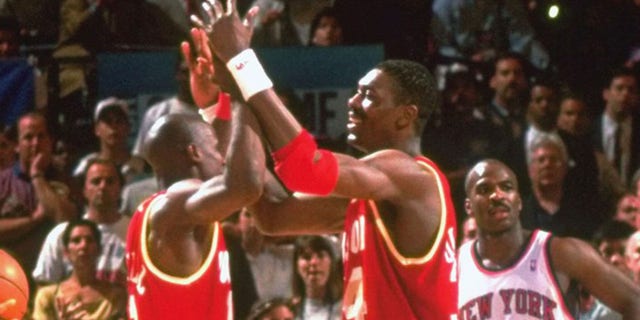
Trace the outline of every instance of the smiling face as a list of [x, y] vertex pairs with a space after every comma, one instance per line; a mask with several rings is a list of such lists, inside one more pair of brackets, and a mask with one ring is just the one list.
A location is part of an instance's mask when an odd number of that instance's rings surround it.
[[492, 160], [479, 163], [471, 169], [466, 182], [467, 197], [465, 201], [465, 208], [468, 214], [475, 218], [479, 234], [497, 234], [509, 230], [519, 223], [519, 214], [522, 208], [522, 204], [515, 176], [511, 170], [503, 164], [497, 161]]
[[394, 134], [395, 122], [396, 117], [400, 110], [397, 106], [394, 100], [395, 95], [394, 80], [379, 69], [373, 69], [359, 81], [357, 92], [348, 102], [349, 112], [347, 128], [348, 134], [348, 142], [352, 145], [364, 151], [372, 151], [380, 148], [380, 145], [387, 145], [386, 141]]

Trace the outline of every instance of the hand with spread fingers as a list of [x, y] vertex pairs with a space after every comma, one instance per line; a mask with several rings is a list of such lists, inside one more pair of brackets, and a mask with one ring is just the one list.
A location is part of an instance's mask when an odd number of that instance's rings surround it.
[[220, 89], [215, 82], [215, 70], [212, 60], [212, 55], [206, 35], [201, 29], [192, 28], [191, 33], [194, 48], [192, 48], [190, 43], [186, 41], [181, 42], [181, 52], [189, 68], [190, 78], [190, 85], [191, 91], [195, 104], [200, 108], [206, 108], [218, 102], [218, 96]]
[[[201, 108], [206, 108], [213, 103], [205, 104], [206, 100], [216, 102], [219, 89], [235, 97], [241, 97], [233, 78], [222, 61], [216, 56], [212, 52], [209, 39], [206, 31], [201, 28], [192, 28], [191, 33], [192, 41], [194, 46], [193, 49], [187, 41], [183, 42], [181, 46], [183, 56], [188, 61], [191, 74], [191, 86], [192, 94], [197, 105]], [[199, 101], [203, 101], [202, 105]]]
[[206, 22], [195, 16], [191, 16], [192, 21], [200, 28], [205, 31], [208, 35], [211, 46], [216, 56], [226, 63], [233, 57], [244, 50], [249, 48], [253, 31], [253, 20], [258, 11], [257, 7], [250, 8], [243, 22], [240, 18], [237, 9], [236, 0], [227, 0], [226, 12], [219, 0], [207, 0], [201, 5], [206, 15]]

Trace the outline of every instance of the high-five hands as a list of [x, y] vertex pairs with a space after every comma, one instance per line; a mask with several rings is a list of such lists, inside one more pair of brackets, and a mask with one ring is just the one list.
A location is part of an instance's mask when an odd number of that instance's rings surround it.
[[208, 39], [205, 32], [199, 29], [194, 28], [190, 31], [194, 47], [193, 49], [188, 41], [181, 42], [181, 52], [189, 68], [190, 80], [190, 88], [195, 104], [200, 108], [206, 108], [217, 102], [220, 89], [215, 83], [215, 69], [213, 63], [213, 56], [210, 49]]
[[249, 10], [244, 20], [241, 20], [237, 11], [236, 0], [227, 0], [226, 7], [226, 11], [219, 0], [205, 0], [202, 4], [205, 19], [204, 21], [197, 16], [193, 15], [191, 17], [192, 22], [207, 33], [210, 42], [211, 48], [215, 54], [222, 62], [227, 63], [230, 59], [250, 46], [251, 37], [253, 33], [253, 21], [258, 11], [258, 7], [254, 7]]

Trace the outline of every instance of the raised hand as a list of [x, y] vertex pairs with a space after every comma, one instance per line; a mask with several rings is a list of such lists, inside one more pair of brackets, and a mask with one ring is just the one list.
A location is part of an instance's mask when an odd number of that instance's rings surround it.
[[206, 0], [202, 5], [207, 17], [205, 22], [195, 16], [190, 17], [194, 23], [208, 34], [212, 49], [216, 56], [225, 63], [236, 55], [249, 47], [253, 30], [253, 20], [258, 11], [257, 7], [251, 8], [242, 22], [240, 18], [236, 6], [236, 0], [227, 0], [226, 12], [219, 0]]
[[[182, 42], [182, 52], [188, 62], [191, 73], [191, 88], [194, 99], [199, 99], [205, 101], [211, 98], [217, 99], [217, 94], [214, 98], [205, 94], [208, 86], [213, 86], [221, 88], [224, 92], [228, 93], [236, 97], [240, 97], [238, 90], [233, 78], [222, 61], [212, 53], [208, 36], [204, 30], [199, 28], [193, 28], [191, 31], [192, 41], [194, 45], [193, 49], [187, 42]], [[200, 108], [205, 108], [212, 104], [205, 104], [201, 105], [196, 101]], [[195, 91], [199, 91], [198, 98]]]
[[213, 64], [213, 56], [211, 52], [206, 34], [201, 30], [194, 28], [190, 31], [194, 47], [192, 51], [191, 45], [187, 41], [181, 42], [181, 51], [183, 56], [189, 67], [190, 79], [190, 88], [195, 104], [200, 108], [206, 108], [217, 102], [218, 96], [220, 89], [213, 81], [214, 80], [215, 70]]

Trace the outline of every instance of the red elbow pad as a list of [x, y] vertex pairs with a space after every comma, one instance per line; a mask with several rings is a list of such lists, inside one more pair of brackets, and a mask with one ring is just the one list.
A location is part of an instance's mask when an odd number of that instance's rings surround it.
[[[316, 142], [310, 134], [304, 129], [301, 133], [288, 144], [272, 154], [275, 164], [275, 169], [276, 173], [288, 189], [301, 192], [320, 195], [327, 195], [331, 193], [337, 184], [338, 174], [338, 165], [337, 160], [331, 151], [324, 150], [318, 150]], [[320, 155], [316, 160], [316, 154]]]

